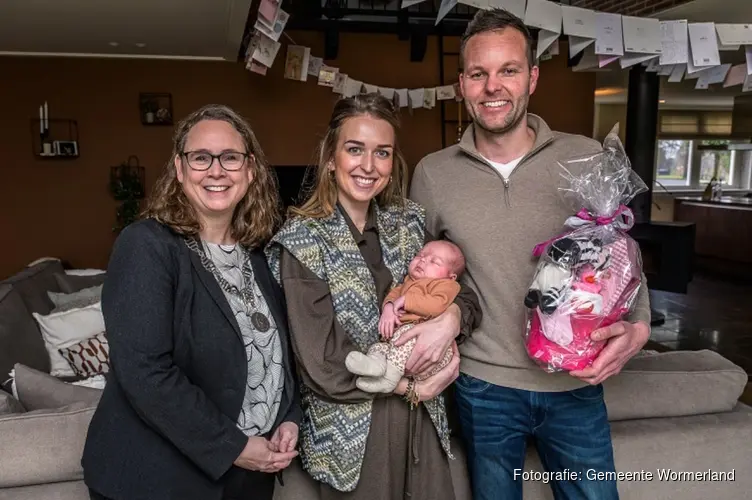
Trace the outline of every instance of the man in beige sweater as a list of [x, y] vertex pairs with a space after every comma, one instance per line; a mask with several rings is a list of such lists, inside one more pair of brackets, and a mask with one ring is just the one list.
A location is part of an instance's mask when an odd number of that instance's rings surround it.
[[[417, 166], [412, 182], [411, 197], [427, 209], [427, 231], [457, 244], [466, 255], [465, 283], [475, 289], [481, 300], [483, 319], [481, 326], [460, 344], [461, 373], [456, 382], [457, 406], [466, 443], [475, 499], [522, 499], [522, 482], [529, 472], [524, 466], [527, 440], [533, 441], [548, 472], [557, 499], [589, 499], [608, 500], [618, 498], [615, 481], [599, 479], [598, 474], [614, 471], [613, 452], [601, 382], [617, 373], [649, 338], [650, 308], [644, 277], [634, 313], [627, 320], [593, 333], [593, 339], [608, 339], [607, 345], [591, 367], [577, 372], [548, 374], [530, 360], [524, 348], [525, 307], [523, 302], [538, 262], [530, 254], [535, 245], [559, 233], [571, 211], [562, 201], [557, 190], [559, 175], [557, 161], [601, 150], [600, 144], [588, 138], [551, 131], [540, 117], [527, 113], [529, 97], [535, 90], [539, 75], [528, 30], [522, 21], [503, 10], [479, 11], [462, 38], [460, 85], [467, 110], [473, 121], [459, 143], [425, 157]], [[438, 339], [423, 331], [418, 340], [417, 352], [407, 365], [417, 372], [426, 365], [416, 359], [436, 358], [453, 339]]]

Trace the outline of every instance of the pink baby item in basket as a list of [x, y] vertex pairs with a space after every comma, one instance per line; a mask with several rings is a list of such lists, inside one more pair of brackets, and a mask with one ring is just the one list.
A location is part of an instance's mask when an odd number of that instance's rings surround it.
[[599, 293], [603, 287], [602, 280], [596, 278], [594, 271], [585, 271], [580, 279], [573, 283], [567, 300], [551, 314], [541, 314], [539, 310], [534, 312], [527, 344], [528, 353], [533, 359], [546, 366], [565, 371], [580, 370], [588, 366], [599, 353], [603, 346], [602, 342], [593, 342], [590, 338], [590, 333], [604, 323], [606, 314], [603, 305], [603, 298]]
[[[532, 318], [527, 340], [526, 347], [529, 356], [549, 371], [564, 371], [581, 370], [590, 365], [603, 348], [604, 342], [593, 342], [589, 336], [593, 330], [593, 326], [601, 323], [602, 318], [595, 318], [591, 315], [578, 317], [554, 312], [554, 316], [558, 315], [554, 323], [548, 323], [552, 318], [548, 318], [544, 315], [534, 314]], [[572, 332], [572, 341], [564, 346], [548, 339], [544, 333], [544, 328], [541, 324], [541, 317], [547, 322], [549, 327], [566, 329]]]
[[544, 314], [539, 310], [534, 310], [526, 347], [529, 355], [538, 362], [553, 369], [567, 371], [580, 370], [590, 365], [605, 346], [605, 342], [595, 342], [589, 337], [594, 330], [609, 326], [617, 321], [628, 312], [640, 283], [640, 267], [635, 266], [635, 262], [639, 262], [639, 252], [636, 241], [623, 236], [605, 247], [609, 255], [608, 266], [598, 273], [589, 265], [585, 266], [577, 273], [564, 302], [552, 314]]
[[616, 309], [623, 308], [636, 290], [640, 283], [642, 270], [633, 264], [640, 261], [638, 244], [631, 238], [619, 238], [608, 246], [611, 256], [611, 261], [608, 278], [603, 280], [603, 289], [602, 294], [605, 302], [604, 311], [609, 314]]

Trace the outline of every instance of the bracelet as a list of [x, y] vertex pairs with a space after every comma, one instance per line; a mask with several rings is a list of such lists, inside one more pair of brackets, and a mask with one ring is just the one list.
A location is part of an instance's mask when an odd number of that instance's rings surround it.
[[415, 387], [415, 381], [412, 377], [408, 381], [407, 387], [404, 396], [405, 401], [409, 403], [411, 410], [415, 408], [419, 404], [420, 400], [420, 396], [418, 392]]
[[413, 388], [413, 397], [411, 401], [411, 409], [415, 408], [419, 405], [420, 401], [420, 395], [418, 391], [417, 390], [417, 383]]
[[405, 392], [403, 395], [403, 399], [410, 404], [411, 400], [411, 395], [413, 390], [414, 384], [414, 379], [410, 378], [409, 377], [407, 384]]

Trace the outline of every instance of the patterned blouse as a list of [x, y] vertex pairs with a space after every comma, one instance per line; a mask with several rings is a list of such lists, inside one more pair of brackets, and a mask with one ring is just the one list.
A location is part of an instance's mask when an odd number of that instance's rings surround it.
[[267, 304], [255, 280], [247, 251], [240, 244], [222, 245], [202, 241], [200, 249], [196, 244], [193, 249], [206, 257], [202, 259], [205, 268], [214, 275], [223, 291], [235, 316], [244, 341], [248, 364], [248, 374], [244, 399], [237, 425], [248, 436], [263, 435], [270, 430], [276, 418], [280, 404], [284, 381], [282, 362], [283, 356], [278, 330]]

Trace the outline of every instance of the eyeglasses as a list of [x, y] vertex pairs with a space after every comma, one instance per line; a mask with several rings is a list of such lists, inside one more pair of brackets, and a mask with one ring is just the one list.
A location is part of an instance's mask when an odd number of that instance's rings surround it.
[[207, 151], [186, 151], [181, 154], [185, 157], [190, 168], [197, 171], [205, 171], [211, 168], [215, 159], [217, 159], [224, 170], [231, 171], [241, 170], [250, 154], [234, 151], [226, 151], [216, 155], [212, 154]]

